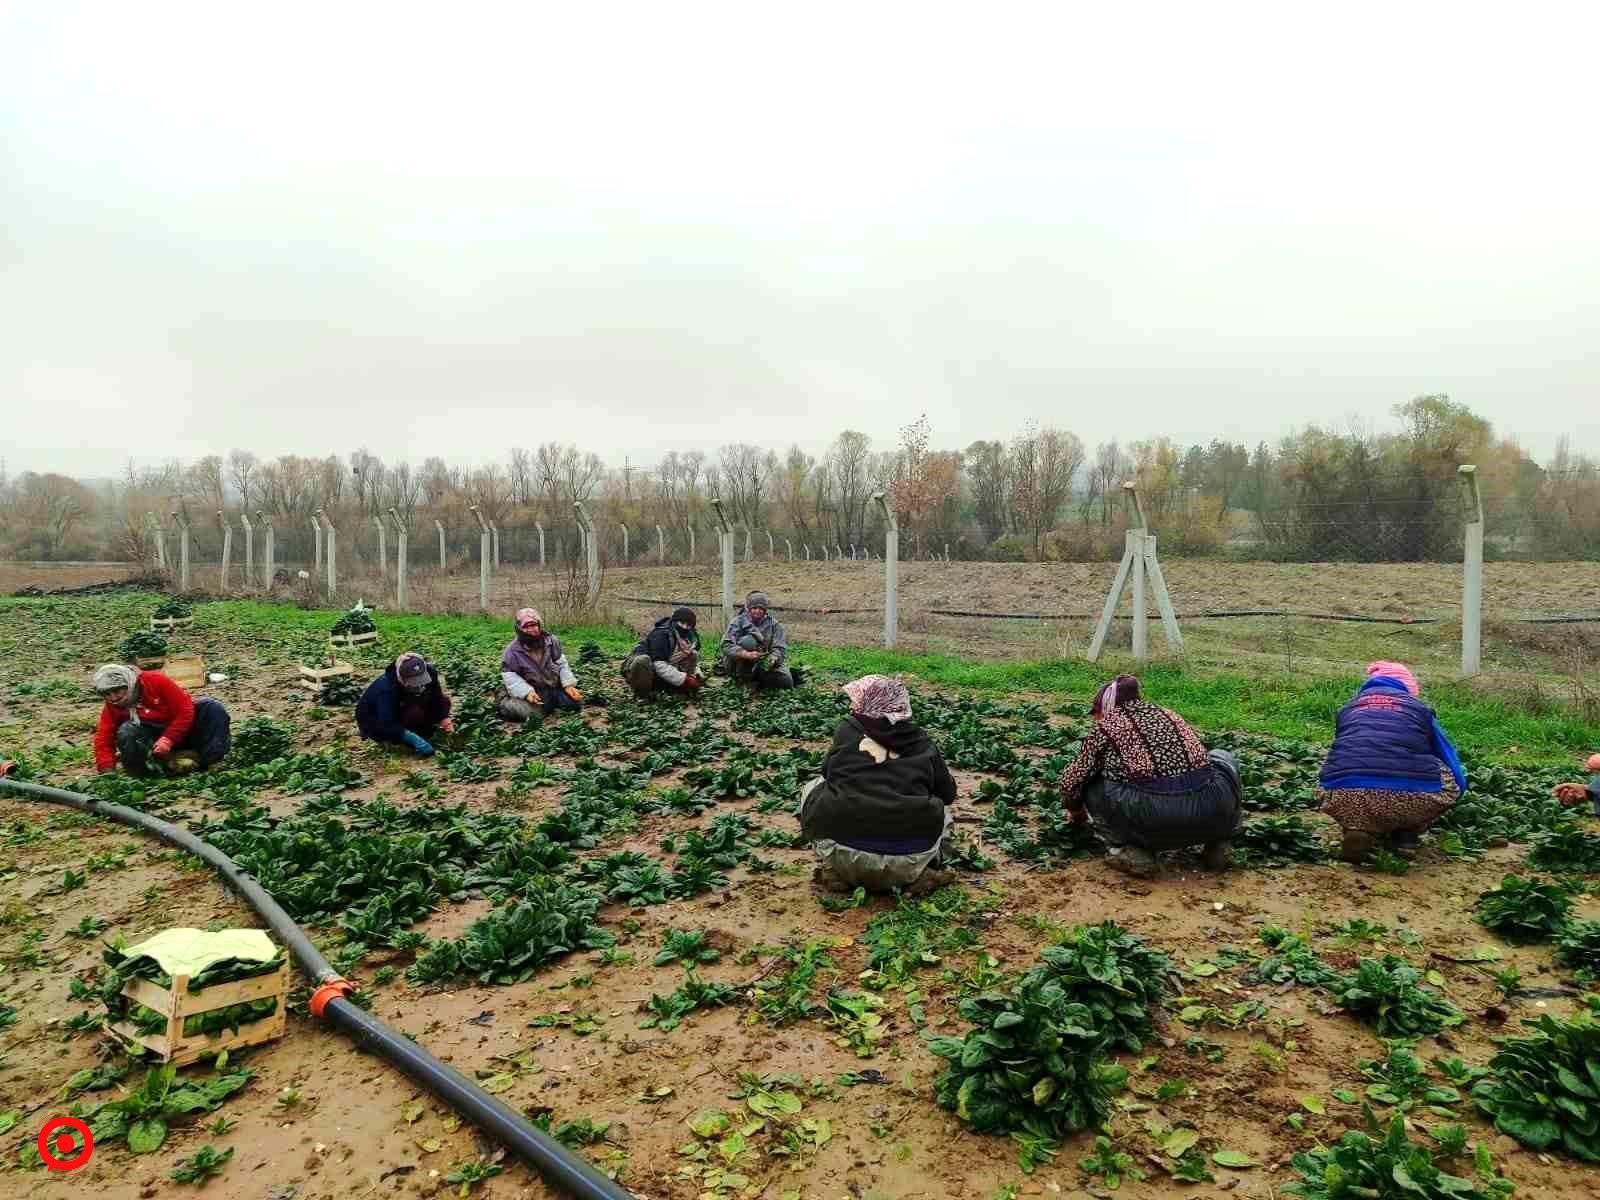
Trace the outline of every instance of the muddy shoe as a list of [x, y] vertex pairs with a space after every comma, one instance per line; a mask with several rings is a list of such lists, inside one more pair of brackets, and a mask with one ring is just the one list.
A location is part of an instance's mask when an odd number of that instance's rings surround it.
[[1131, 876], [1148, 879], [1156, 876], [1159, 872], [1159, 863], [1149, 851], [1137, 847], [1127, 846], [1108, 850], [1107, 861], [1111, 867]]
[[1230, 865], [1232, 853], [1230, 841], [1205, 845], [1201, 857], [1201, 863], [1205, 869], [1213, 871], [1220, 871], [1225, 869]]
[[1355, 864], [1362, 863], [1375, 848], [1377, 840], [1374, 835], [1362, 831], [1348, 830], [1344, 832], [1340, 856], [1343, 861]]
[[926, 894], [957, 882], [957, 874], [953, 871], [929, 867], [915, 881], [904, 890], [904, 895], [917, 896]]
[[812, 882], [814, 886], [826, 891], [843, 894], [849, 894], [853, 889], [830, 867], [816, 866], [813, 871]]

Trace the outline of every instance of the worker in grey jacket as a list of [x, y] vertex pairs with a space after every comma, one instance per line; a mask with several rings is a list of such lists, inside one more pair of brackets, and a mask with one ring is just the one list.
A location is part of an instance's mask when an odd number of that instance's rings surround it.
[[498, 711], [503, 718], [519, 722], [538, 720], [560, 710], [578, 710], [584, 700], [558, 637], [544, 629], [541, 615], [530, 607], [516, 612], [515, 623], [517, 635], [503, 652], [501, 666], [501, 688], [497, 691]]
[[751, 684], [759, 690], [774, 690], [794, 687], [794, 678], [786, 662], [787, 645], [783, 627], [770, 615], [768, 597], [764, 592], [753, 591], [747, 595], [743, 610], [729, 624], [721, 649], [726, 671], [736, 681]]

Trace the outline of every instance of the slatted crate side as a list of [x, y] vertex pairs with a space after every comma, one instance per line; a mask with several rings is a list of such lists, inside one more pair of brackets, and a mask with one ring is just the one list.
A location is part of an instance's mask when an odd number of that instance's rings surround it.
[[313, 667], [301, 663], [298, 668], [299, 677], [297, 682], [309, 691], [318, 692], [326, 681], [334, 677], [354, 675], [352, 663], [336, 659], [331, 666]]
[[167, 633], [175, 629], [190, 627], [193, 623], [194, 617], [171, 617], [165, 618], [151, 616], [150, 621], [150, 629], [154, 632]]
[[327, 639], [330, 647], [345, 649], [351, 649], [376, 643], [378, 639], [379, 634], [375, 631], [353, 634], [330, 634]]
[[[282, 1036], [286, 1026], [286, 1005], [289, 972], [287, 960], [275, 972], [217, 985], [195, 993], [188, 990], [188, 976], [175, 976], [171, 988], [163, 988], [147, 980], [136, 979], [125, 982], [122, 995], [168, 1017], [166, 1034], [142, 1034], [127, 1020], [110, 1025], [111, 1031], [133, 1044], [145, 1047], [164, 1061], [182, 1066], [223, 1050], [259, 1044]], [[183, 1035], [183, 1020], [215, 1009], [271, 997], [278, 1002], [273, 1014], [213, 1037], [205, 1034]]]

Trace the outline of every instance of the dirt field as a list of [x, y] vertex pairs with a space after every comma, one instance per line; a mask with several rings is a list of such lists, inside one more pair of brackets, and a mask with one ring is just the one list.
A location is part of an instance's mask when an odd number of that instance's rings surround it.
[[[649, 965], [669, 929], [706, 929], [723, 955], [701, 977], [747, 989], [779, 964], [778, 947], [829, 939], [835, 966], [824, 978], [852, 988], [867, 964], [862, 935], [892, 899], [830, 913], [819, 905], [806, 849], [763, 848], [770, 870], [731, 869], [727, 888], [657, 906], [606, 905], [600, 916], [633, 961], [608, 965], [594, 952], [565, 956], [520, 985], [418, 985], [406, 982], [407, 955], [376, 949], [354, 973], [369, 984], [380, 967], [398, 965], [397, 979], [371, 988], [372, 1011], [468, 1075], [511, 1075], [500, 1098], [517, 1109], [610, 1122], [605, 1141], [582, 1150], [642, 1198], [733, 1197], [683, 1176], [689, 1119], [704, 1108], [740, 1112], [739, 1073], [793, 1072], [805, 1081], [802, 1117], [829, 1121], [831, 1140], [787, 1157], [759, 1151], [748, 1161], [752, 1196], [902, 1200], [1013, 1195], [1103, 1195], [1102, 1182], [1078, 1169], [1091, 1139], [1070, 1139], [1055, 1162], [1024, 1176], [1010, 1140], [973, 1134], [930, 1098], [938, 1066], [920, 1035], [962, 1032], [959, 980], [982, 967], [1014, 973], [1030, 964], [1050, 929], [1114, 919], [1191, 969], [1229, 945], [1263, 953], [1256, 936], [1267, 923], [1317, 934], [1317, 949], [1345, 968], [1356, 952], [1327, 939], [1334, 924], [1358, 917], [1389, 929], [1380, 946], [1442, 972], [1441, 991], [1469, 1017], [1464, 1027], [1423, 1041], [1417, 1055], [1487, 1062], [1493, 1037], [1527, 1015], [1570, 1012], [1577, 992], [1561, 985], [1547, 947], [1501, 947], [1497, 969], [1514, 963], [1534, 991], [1504, 1000], [1484, 967], [1453, 961], [1490, 938], [1469, 911], [1477, 893], [1523, 857], [1519, 845], [1490, 850], [1481, 861], [1448, 858], [1430, 844], [1408, 876], [1332, 864], [1205, 874], [1180, 857], [1161, 881], [1133, 882], [1091, 858], [1043, 869], [996, 854], [997, 866], [964, 882], [977, 908], [980, 945], [916, 972], [927, 1029], [912, 1020], [910, 995], [882, 993], [885, 1037], [872, 1057], [859, 1058], [824, 1020], [773, 1027], [744, 1002], [692, 1014], [672, 1033], [639, 1028], [644, 1001], [675, 986], [683, 972]], [[212, 876], [130, 832], [0, 795], [0, 1002], [17, 1008], [17, 1022], [0, 1035], [0, 1112], [19, 1110], [23, 1120], [0, 1143], [0, 1191], [13, 1196], [147, 1197], [181, 1191], [166, 1173], [205, 1142], [234, 1148], [235, 1160], [206, 1190], [213, 1196], [308, 1200], [435, 1193], [451, 1166], [492, 1151], [396, 1073], [296, 1012], [283, 1041], [241, 1057], [257, 1077], [218, 1114], [238, 1123], [222, 1136], [180, 1125], [158, 1153], [135, 1157], [114, 1146], [66, 1180], [14, 1168], [23, 1136], [60, 1108], [63, 1081], [100, 1060], [97, 1037], [66, 1033], [70, 981], [98, 965], [101, 937], [139, 938], [166, 926], [254, 923]], [[1208, 969], [1184, 976], [1188, 994], [1221, 1008], [1259, 1000], [1266, 1014], [1232, 1029], [1183, 1025], [1172, 1010], [1157, 1013], [1158, 1037], [1144, 1050], [1111, 1128], [1150, 1179], [1123, 1181], [1120, 1195], [1276, 1197], [1293, 1176], [1291, 1154], [1359, 1123], [1359, 1110], [1327, 1098], [1325, 1115], [1312, 1115], [1303, 1099], [1367, 1086], [1354, 1064], [1384, 1051], [1371, 1029], [1335, 1011], [1312, 989], [1248, 984], [1240, 971]], [[347, 710], [314, 708], [285, 687], [283, 648], [200, 620], [192, 644], [212, 662], [230, 664], [231, 679], [213, 689], [239, 718], [267, 713], [292, 725], [297, 750], [341, 749], [367, 782], [343, 794], [345, 805], [381, 795], [403, 806], [417, 803], [415, 772], [441, 786], [446, 802], [540, 818], [559, 805], [563, 784], [505, 789], [516, 754], [489, 760], [500, 780], [457, 784], [440, 767], [356, 741]], [[96, 706], [72, 689], [116, 637], [88, 601], [70, 626], [8, 611], [14, 651], [0, 668], [0, 743], [57, 763], [49, 779], [67, 787], [82, 773]], [[1471, 1136], [1488, 1144], [1523, 1197], [1546, 1200], [1600, 1192], [1600, 1171], [1525, 1150], [1465, 1114]], [[1151, 1121], [1192, 1125], [1206, 1154], [1225, 1147], [1246, 1154], [1257, 1167], [1214, 1170], [1215, 1184], [1180, 1186], [1163, 1173], [1145, 1132]], [[662, 837], [702, 828], [716, 813], [743, 812], [760, 828], [795, 829], [786, 806], [763, 816], [753, 798], [725, 799], [702, 816], [649, 814], [592, 853], [659, 853]], [[432, 939], [455, 935], [492, 906], [475, 898], [443, 905], [422, 927]], [[510, 1163], [476, 1195], [541, 1197], [553, 1194], [522, 1167]], [[961, 769], [957, 821], [974, 833], [991, 806], [975, 802], [976, 785], [995, 774]], [[803, 593], [799, 573], [750, 573], [784, 599], [821, 599], [825, 588]], [[686, 599], [699, 577], [637, 576], [628, 585]], [[275, 787], [251, 796], [277, 817], [294, 813], [307, 798]], [[63, 891], [63, 872], [121, 847], [128, 853], [89, 873], [84, 887]], [[735, 742], [777, 752], [800, 743], [734, 731], [726, 714], [715, 721]], [[1030, 598], [973, 576], [971, 597], [990, 602]], [[644, 747], [613, 744], [599, 755], [599, 766], [635, 764]], [[634, 707], [616, 702], [581, 718], [601, 731]], [[189, 821], [220, 814], [203, 793], [179, 806]], [[68, 931], [91, 914], [110, 922], [100, 937], [78, 938]], [[585, 689], [603, 685], [615, 662], [585, 673]], [[840, 1076], [871, 1069], [882, 1081], [843, 1085]], [[652, 790], [682, 782], [676, 769], [652, 779]], [[570, 771], [577, 758], [559, 753], [543, 760]], [[362, 651], [362, 671], [375, 672], [379, 655]]]

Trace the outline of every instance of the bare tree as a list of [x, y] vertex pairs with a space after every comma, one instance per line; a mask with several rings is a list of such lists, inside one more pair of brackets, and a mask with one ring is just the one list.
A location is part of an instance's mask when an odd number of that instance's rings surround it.
[[253, 452], [235, 449], [230, 452], [228, 459], [228, 470], [229, 480], [235, 492], [238, 496], [240, 505], [247, 510], [252, 508], [255, 497], [255, 484], [260, 465], [259, 459]]
[[846, 430], [837, 437], [826, 458], [835, 541], [844, 544], [861, 541], [872, 490], [870, 439], [858, 431]]

